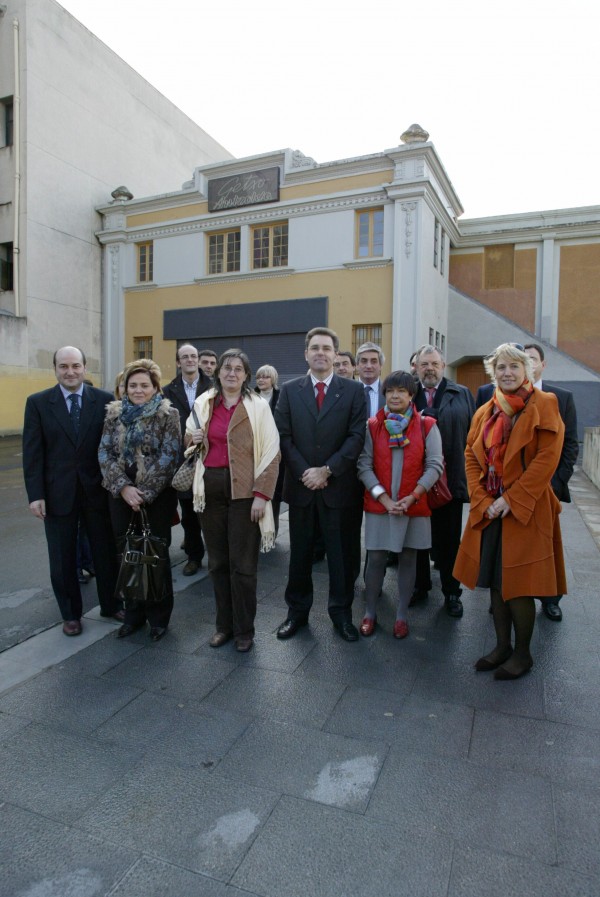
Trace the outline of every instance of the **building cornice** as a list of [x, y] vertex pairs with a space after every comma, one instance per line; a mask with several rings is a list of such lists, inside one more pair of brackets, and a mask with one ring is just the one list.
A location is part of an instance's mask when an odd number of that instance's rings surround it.
[[476, 247], [483, 243], [487, 245], [522, 242], [539, 242], [545, 239], [563, 240], [570, 239], [600, 238], [600, 206], [585, 207], [516, 214], [464, 220], [458, 223], [459, 236], [456, 244], [457, 248]]

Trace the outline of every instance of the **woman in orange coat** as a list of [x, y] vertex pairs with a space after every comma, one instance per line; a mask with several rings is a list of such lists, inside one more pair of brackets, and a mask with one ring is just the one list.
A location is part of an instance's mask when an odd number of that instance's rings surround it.
[[564, 430], [555, 395], [533, 388], [531, 362], [523, 350], [511, 344], [502, 344], [485, 361], [486, 370], [496, 386], [493, 397], [477, 411], [472, 422], [465, 453], [470, 502], [470, 513], [455, 565], [454, 575], [469, 588], [489, 586], [497, 644], [493, 651], [476, 662], [475, 669], [480, 672], [495, 670], [495, 679], [517, 679], [532, 667], [530, 645], [535, 619], [534, 596], [552, 596], [566, 591], [564, 564], [558, 515], [561, 507], [550, 485], [561, 454]]

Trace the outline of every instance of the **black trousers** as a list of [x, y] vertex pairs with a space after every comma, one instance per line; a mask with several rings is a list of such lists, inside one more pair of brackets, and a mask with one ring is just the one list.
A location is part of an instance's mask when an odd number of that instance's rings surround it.
[[181, 511], [181, 522], [184, 533], [184, 538], [185, 552], [189, 559], [200, 564], [204, 556], [204, 547], [200, 523], [198, 516], [194, 510], [193, 505], [193, 498], [184, 497], [180, 495], [179, 500]]
[[[173, 587], [170, 559], [166, 571], [163, 598], [161, 602], [137, 605], [125, 609], [125, 624], [137, 627], [143, 625], [147, 620], [151, 627], [167, 628], [174, 605]], [[147, 512], [151, 530], [153, 534], [165, 539], [168, 547], [171, 543], [171, 526], [177, 503], [177, 495], [174, 489], [169, 487], [160, 493], [152, 503], [144, 506]], [[122, 552], [125, 542], [126, 532], [130, 522], [132, 513], [131, 509], [120, 496], [110, 499], [110, 513], [118, 551]]]
[[285, 594], [289, 618], [306, 622], [313, 602], [312, 559], [317, 535], [320, 530], [327, 557], [329, 580], [328, 612], [333, 623], [351, 622], [354, 593], [354, 574], [352, 508], [331, 508], [325, 505], [321, 492], [317, 490], [310, 504], [305, 507], [289, 505], [290, 558], [288, 581]]
[[[447, 504], [433, 511], [431, 516], [432, 552], [439, 569], [442, 591], [445, 597], [452, 595], [460, 596], [462, 592], [459, 581], [455, 579], [452, 573], [459, 547], [462, 533], [462, 524], [463, 502], [454, 499]], [[430, 574], [429, 549], [418, 550], [417, 557], [417, 568], [415, 585], [416, 589], [428, 591], [432, 587]]]
[[77, 571], [78, 526], [80, 517], [83, 521], [88, 535], [96, 577], [96, 581], [101, 613], [112, 616], [118, 608], [114, 595], [118, 569], [115, 544], [108, 509], [100, 510], [90, 507], [81, 488], [79, 487], [74, 507], [69, 514], [60, 516], [48, 514], [45, 519], [45, 528], [49, 557], [51, 582], [62, 617], [66, 621], [79, 620], [82, 615], [82, 600]]
[[240, 638], [253, 638], [257, 603], [257, 572], [260, 543], [260, 526], [251, 520], [252, 498], [235, 500], [231, 499], [230, 473], [228, 468], [206, 468], [204, 477], [206, 506], [201, 518], [208, 556], [208, 569], [214, 589], [216, 605], [216, 630]]

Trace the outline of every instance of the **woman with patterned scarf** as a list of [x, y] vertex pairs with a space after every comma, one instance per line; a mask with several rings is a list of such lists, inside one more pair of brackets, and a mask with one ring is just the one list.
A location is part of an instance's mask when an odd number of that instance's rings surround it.
[[470, 502], [470, 511], [453, 574], [470, 588], [489, 587], [497, 643], [492, 652], [480, 658], [474, 666], [477, 672], [495, 671], [495, 679], [508, 680], [519, 678], [534, 665], [529, 649], [535, 621], [534, 596], [553, 596], [566, 592], [565, 572], [559, 521], [560, 504], [551, 487], [551, 480], [560, 459], [564, 430], [555, 395], [533, 388], [531, 360], [521, 347], [503, 343], [485, 361], [486, 370], [496, 387], [493, 397], [479, 409], [473, 419], [465, 453]]
[[441, 438], [435, 419], [421, 416], [412, 402], [417, 387], [412, 374], [396, 370], [385, 379], [382, 389], [387, 404], [368, 423], [365, 445], [358, 462], [358, 476], [365, 487], [364, 508], [366, 513], [365, 544], [367, 551], [365, 616], [360, 627], [362, 636], [372, 636], [376, 623], [376, 603], [382, 589], [389, 552], [399, 553], [397, 572], [398, 598], [393, 633], [395, 638], [402, 639], [408, 635], [407, 611], [415, 580], [417, 550], [431, 547], [430, 511], [425, 494], [438, 480], [444, 468]]
[[[144, 507], [147, 512], [152, 533], [164, 539], [170, 545], [171, 527], [177, 504], [177, 495], [170, 485], [179, 460], [181, 437], [178, 411], [160, 393], [160, 368], [150, 359], [141, 359], [128, 364], [123, 373], [124, 393], [122, 401], [111, 402], [107, 407], [105, 424], [99, 448], [99, 461], [103, 476], [103, 486], [111, 493], [109, 508], [118, 549], [122, 550], [132, 511]], [[117, 634], [118, 638], [128, 636], [148, 621], [152, 640], [157, 641], [165, 635], [173, 607], [173, 590], [170, 563], [167, 563], [163, 600], [157, 603], [136, 605], [125, 609], [125, 619]]]

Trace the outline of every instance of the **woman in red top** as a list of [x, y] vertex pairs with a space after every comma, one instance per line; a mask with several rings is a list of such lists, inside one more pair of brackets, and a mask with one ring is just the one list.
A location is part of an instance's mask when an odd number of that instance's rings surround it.
[[387, 403], [368, 423], [365, 445], [358, 462], [358, 475], [365, 488], [364, 505], [365, 513], [365, 544], [367, 549], [366, 598], [365, 616], [360, 628], [363, 637], [372, 635], [376, 624], [376, 604], [385, 576], [388, 552], [399, 553], [397, 572], [398, 596], [394, 636], [399, 639], [408, 636], [407, 610], [415, 579], [417, 549], [431, 547], [430, 511], [425, 495], [439, 478], [443, 469], [442, 443], [437, 425], [431, 417], [421, 418], [412, 401], [417, 388], [412, 374], [397, 370], [386, 377], [382, 389]]

